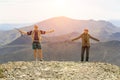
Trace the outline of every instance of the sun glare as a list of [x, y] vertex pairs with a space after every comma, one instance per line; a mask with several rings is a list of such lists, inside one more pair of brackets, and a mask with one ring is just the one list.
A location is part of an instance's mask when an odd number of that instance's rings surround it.
[[60, 14], [58, 15], [63, 15], [67, 14], [67, 6], [68, 6], [65, 0], [55, 0], [53, 4], [57, 12], [58, 13]]
[[55, 3], [56, 5], [60, 6], [64, 6], [65, 2], [65, 0], [56, 0]]
[[54, 4], [55, 4], [56, 8], [60, 9], [64, 9], [66, 6], [65, 0], [56, 0]]

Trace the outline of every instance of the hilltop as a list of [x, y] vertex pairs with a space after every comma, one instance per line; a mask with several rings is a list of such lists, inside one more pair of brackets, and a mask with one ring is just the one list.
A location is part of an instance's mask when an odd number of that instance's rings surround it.
[[84, 63], [78, 62], [65, 62], [51, 61], [47, 62], [47, 61], [40, 62], [39, 61], [37, 65], [36, 62], [28, 62], [21, 61], [17, 62], [10, 62], [5, 64], [1, 64], [0, 67], [3, 71], [4, 78], [1, 78], [1, 80], [120, 80], [120, 67], [110, 64], [106, 63], [94, 62], [95, 63], [82, 62]]

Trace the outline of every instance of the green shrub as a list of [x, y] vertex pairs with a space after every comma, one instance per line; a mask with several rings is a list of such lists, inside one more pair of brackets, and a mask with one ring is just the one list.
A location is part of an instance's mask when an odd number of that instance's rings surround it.
[[3, 75], [4, 70], [2, 69], [0, 69], [0, 78], [6, 77]]

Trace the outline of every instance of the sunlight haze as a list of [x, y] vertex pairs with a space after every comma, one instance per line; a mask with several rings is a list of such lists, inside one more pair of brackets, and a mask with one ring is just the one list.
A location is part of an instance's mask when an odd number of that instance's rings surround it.
[[120, 19], [120, 0], [0, 0], [0, 23], [32, 23], [37, 22], [53, 17], [60, 16], [64, 16], [69, 17], [75, 19], [82, 19], [89, 20], [87, 19], [101, 20], [105, 20]]

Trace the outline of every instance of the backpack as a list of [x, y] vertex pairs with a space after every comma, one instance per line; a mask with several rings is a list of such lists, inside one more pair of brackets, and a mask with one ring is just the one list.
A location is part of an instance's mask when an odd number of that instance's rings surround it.
[[[38, 34], [39, 42], [43, 41], [42, 40], [41, 33], [38, 29]], [[34, 40], [35, 32], [34, 30], [33, 30], [31, 35], [32, 41], [32, 42], [36, 41]]]

